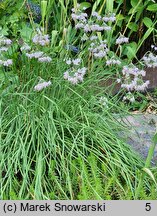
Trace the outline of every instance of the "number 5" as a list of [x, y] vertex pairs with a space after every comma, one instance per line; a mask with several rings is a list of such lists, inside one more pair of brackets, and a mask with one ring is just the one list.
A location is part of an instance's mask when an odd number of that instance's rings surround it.
[[151, 203], [146, 203], [145, 208], [146, 211], [150, 211], [151, 209]]

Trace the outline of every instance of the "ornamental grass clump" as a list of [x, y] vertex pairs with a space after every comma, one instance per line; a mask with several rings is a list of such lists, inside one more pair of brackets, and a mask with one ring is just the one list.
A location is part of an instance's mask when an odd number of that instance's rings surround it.
[[[38, 29], [30, 44], [25, 43], [20, 47], [22, 54], [19, 59], [22, 63], [22, 68], [16, 67], [14, 72], [19, 74], [20, 82], [18, 82], [12, 92], [8, 91], [0, 100], [1, 106], [1, 116], [0, 127], [1, 133], [0, 140], [1, 156], [0, 165], [3, 175], [0, 180], [1, 184], [1, 195], [2, 199], [60, 199], [104, 199], [134, 199], [136, 187], [138, 180], [138, 174], [144, 165], [143, 161], [131, 148], [119, 134], [126, 129], [118, 119], [121, 115], [129, 114], [123, 103], [119, 103], [119, 96], [110, 97], [105, 89], [99, 85], [100, 81], [107, 75], [116, 76], [118, 73], [120, 77], [117, 82], [121, 83], [121, 87], [127, 92], [123, 99], [132, 102], [136, 101], [133, 92], [142, 91], [147, 88], [149, 81], [143, 82], [145, 71], [139, 69], [133, 65], [125, 66], [120, 54], [113, 51], [108, 39], [113, 30], [111, 25], [116, 22], [116, 15], [113, 13], [109, 13], [103, 16], [97, 12], [93, 12], [90, 17], [78, 4], [72, 11], [72, 17], [75, 23], [75, 27], [79, 32], [77, 42], [85, 36], [86, 40], [81, 44], [84, 49], [75, 47], [71, 45], [66, 46], [66, 50], [73, 50], [70, 57], [66, 55], [65, 63], [57, 48], [54, 52], [50, 46], [50, 37]], [[117, 41], [113, 38], [113, 44], [122, 51], [128, 41], [124, 36], [120, 36]], [[152, 186], [148, 180], [146, 186], [147, 194], [152, 193]], [[52, 53], [53, 59], [47, 53]], [[4, 44], [1, 52], [5, 51]], [[64, 42], [59, 44], [64, 46]], [[65, 54], [65, 50], [61, 53]], [[43, 64], [45, 62], [51, 64]]]
[[[112, 115], [109, 104], [105, 99], [101, 99], [99, 94], [100, 102], [94, 99], [94, 90], [98, 81], [94, 77], [89, 80], [84, 80], [83, 85], [76, 85], [74, 89], [73, 85], [69, 85], [61, 78], [65, 69], [65, 62], [56, 58], [55, 64], [50, 64], [47, 71], [44, 70], [45, 77], [36, 84], [32, 92], [32, 82], [34, 82], [34, 77], [25, 84], [22, 79], [20, 88], [11, 94], [5, 94], [1, 99], [1, 128], [2, 134], [0, 142], [1, 154], [0, 166], [3, 173], [3, 178], [1, 178], [1, 195], [2, 199], [18, 198], [23, 199], [77, 199], [83, 189], [86, 179], [82, 173], [84, 169], [76, 160], [80, 158], [85, 166], [90, 167], [87, 159], [90, 154], [95, 155], [97, 162], [97, 169], [103, 178], [103, 182], [109, 182], [114, 176], [114, 187], [111, 191], [118, 197], [114, 191], [120, 184], [120, 189], [124, 191], [126, 187], [129, 188], [129, 193], [134, 197], [134, 187], [135, 171], [142, 167], [143, 162], [133, 152], [128, 145], [118, 138], [117, 134], [120, 129], [120, 125]], [[88, 188], [89, 193], [92, 193], [92, 198], [105, 199], [108, 193], [105, 189], [102, 194], [92, 183]], [[67, 67], [78, 67], [77, 70], [82, 69], [82, 61], [79, 57], [72, 59], [67, 59]], [[23, 67], [24, 72], [20, 75], [30, 77], [32, 68]], [[60, 76], [53, 76], [53, 85], [50, 80], [53, 70]], [[115, 104], [109, 103], [119, 112], [120, 108]], [[89, 179], [93, 182], [92, 172], [89, 172]], [[111, 199], [115, 199], [112, 194]], [[104, 169], [99, 168], [103, 165]], [[103, 111], [103, 116], [101, 110]]]

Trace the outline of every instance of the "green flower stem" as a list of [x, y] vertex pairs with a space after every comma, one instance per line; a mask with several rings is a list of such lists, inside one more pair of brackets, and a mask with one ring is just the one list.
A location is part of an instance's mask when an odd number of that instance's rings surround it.
[[[157, 134], [156, 132], [152, 140], [152, 144], [149, 150], [147, 158], [145, 163], [145, 167], [143, 168], [149, 168], [151, 165], [151, 161], [153, 157], [155, 149], [157, 142]], [[145, 176], [145, 172], [143, 171], [140, 176], [139, 184], [138, 185], [135, 195], [135, 199], [138, 199], [139, 195], [140, 192], [143, 185], [143, 183]]]

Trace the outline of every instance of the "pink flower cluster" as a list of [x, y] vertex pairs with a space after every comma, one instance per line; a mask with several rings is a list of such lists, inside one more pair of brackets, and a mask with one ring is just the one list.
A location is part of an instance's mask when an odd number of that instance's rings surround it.
[[47, 81], [42, 81], [44, 82], [39, 82], [34, 88], [35, 91], [40, 91], [44, 89], [45, 88], [49, 87], [51, 85], [51, 81], [45, 82]]
[[97, 20], [101, 20], [105, 22], [115, 22], [116, 20], [115, 14], [114, 13], [112, 14], [107, 14], [106, 16], [102, 17], [102, 16], [98, 14], [99, 13], [94, 11], [92, 14], [93, 17], [96, 17]]
[[27, 51], [31, 50], [31, 47], [26, 43], [19, 49], [22, 51]]
[[0, 52], [7, 52], [9, 48], [7, 47], [0, 47]]
[[105, 107], [106, 108], [108, 108], [108, 99], [107, 98], [102, 96], [103, 97], [100, 97], [99, 101], [101, 105]]
[[157, 46], [153, 45], [151, 45], [151, 48], [155, 51], [157, 51]]
[[122, 70], [123, 78], [123, 80], [118, 79], [117, 81], [118, 83], [122, 82], [121, 87], [126, 89], [128, 92], [133, 91], [145, 91], [149, 84], [150, 83], [148, 79], [145, 83], [142, 78], [143, 77], [147, 74], [146, 73], [144, 70], [141, 70], [136, 67], [132, 65], [129, 66], [124, 66]]
[[37, 59], [41, 57], [44, 53], [40, 51], [36, 51], [38, 52], [28, 53], [26, 53], [26, 55], [29, 59], [36, 58]]
[[106, 65], [108, 66], [113, 65], [120, 65], [121, 63], [122, 62], [118, 60], [113, 58], [114, 59], [110, 59], [106, 61]]
[[115, 22], [116, 21], [116, 17], [114, 12], [113, 14], [109, 14], [102, 18], [103, 21], [106, 22]]
[[0, 38], [0, 46], [2, 46], [3, 44], [3, 46], [7, 45], [11, 45], [12, 43], [12, 41], [10, 39], [6, 38]]
[[[71, 16], [74, 21], [75, 21], [75, 28], [78, 29], [84, 29], [82, 30], [86, 33], [107, 31], [111, 30], [111, 27], [107, 25], [105, 21], [104, 20], [105, 17], [102, 18], [97, 12], [94, 12], [90, 15], [93, 17], [97, 19], [90, 21], [86, 12], [85, 14], [78, 6], [75, 10], [74, 7], [72, 10], [73, 12]], [[112, 14], [112, 21], [116, 19], [115, 18]], [[107, 23], [110, 20], [111, 22], [111, 17], [109, 18], [108, 16], [108, 20]]]
[[26, 52], [26, 56], [30, 59], [34, 58], [39, 60], [37, 61], [40, 62], [42, 63], [45, 62], [50, 63], [52, 60], [52, 58], [48, 56], [46, 56], [44, 52], [40, 51], [35, 51], [37, 52], [27, 53]]
[[68, 80], [70, 82], [75, 85], [81, 82], [83, 82], [84, 75], [86, 74], [86, 70], [88, 70], [84, 67], [80, 68], [81, 60], [82, 59], [78, 58], [76, 59], [68, 59], [66, 60], [66, 64], [70, 66], [72, 68], [68, 69], [65, 73], [64, 71], [64, 79]]
[[4, 52], [7, 52], [12, 43], [12, 41], [10, 39], [3, 37], [1, 38], [0, 39], [0, 58], [1, 56], [0, 62], [0, 66], [3, 65], [1, 66], [5, 66], [7, 67], [12, 65], [13, 64], [13, 60], [11, 59], [6, 59], [5, 55], [4, 57]]
[[0, 60], [0, 65], [7, 66], [7, 67], [13, 64], [13, 63], [12, 59], [8, 59], [6, 60], [2, 61], [4, 60]]
[[[75, 85], [79, 83], [79, 82], [83, 82], [84, 75], [86, 74], [86, 70], [88, 70], [84, 67], [82, 68], [76, 69], [70, 70], [70, 69], [65, 72], [64, 75], [64, 79], [68, 80], [70, 82]], [[74, 75], [69, 75], [72, 73]]]
[[122, 35], [120, 37], [116, 39], [116, 44], [120, 44], [119, 45], [124, 43], [128, 43], [129, 42], [129, 38], [125, 37]]
[[32, 40], [34, 44], [44, 46], [49, 45], [50, 41], [49, 39], [49, 35], [42, 35], [42, 33], [41, 32], [37, 32], [39, 33], [35, 35]]
[[90, 40], [92, 40], [92, 43], [91, 43], [89, 48], [88, 49], [93, 55], [95, 58], [102, 58], [106, 56], [109, 50], [107, 46], [106, 41], [99, 41], [95, 39], [97, 39], [96, 36], [92, 36]]
[[135, 102], [135, 98], [133, 94], [130, 92], [128, 92], [123, 98], [124, 101], [131, 101], [129, 102], [134, 103]]
[[70, 65], [74, 64], [72, 65], [79, 65], [81, 63], [81, 59], [79, 58], [75, 59], [70, 59], [66, 60], [66, 64]]
[[[33, 59], [34, 58], [38, 60], [38, 62], [43, 63], [45, 62], [50, 63], [52, 60], [52, 58], [48, 56], [42, 51], [37, 50], [36, 46], [35, 48], [31, 48], [31, 46], [30, 46], [26, 43], [20, 48], [22, 52], [24, 52], [26, 56], [30, 59]], [[49, 36], [47, 35], [43, 35], [41, 30], [39, 29], [37, 29], [37, 31], [38, 33], [34, 36], [32, 40], [35, 45], [39, 45], [43, 46], [48, 45], [50, 41], [49, 40]], [[35, 51], [36, 50], [38, 51]]]
[[157, 67], [157, 55], [154, 54], [150, 52], [149, 54], [145, 55], [142, 59], [144, 63], [147, 67], [152, 67], [153, 68]]

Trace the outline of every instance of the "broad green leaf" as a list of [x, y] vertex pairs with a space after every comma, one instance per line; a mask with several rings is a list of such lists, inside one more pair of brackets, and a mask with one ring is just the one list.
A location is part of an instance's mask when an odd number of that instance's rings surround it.
[[157, 4], [152, 4], [153, 5], [149, 5], [147, 8], [147, 10], [155, 12], [157, 12]]
[[3, 29], [2, 26], [0, 26], [0, 36], [7, 36], [8, 34], [9, 28], [7, 26], [3, 26]]
[[22, 28], [20, 31], [20, 36], [21, 34], [22, 39], [24, 39], [24, 41], [29, 42], [31, 38], [32, 32], [33, 32], [32, 28], [31, 28], [27, 26], [23, 23]]
[[130, 60], [136, 57], [136, 55], [137, 43], [133, 42], [131, 43], [129, 43], [126, 48], [127, 50], [127, 56], [129, 60]]
[[145, 7], [142, 3], [138, 8], [136, 15], [136, 20], [139, 20], [142, 16], [143, 10], [144, 12]]
[[150, 18], [146, 17], [144, 17], [143, 20], [143, 22], [147, 28], [150, 28], [153, 24], [152, 20]]
[[91, 3], [87, 2], [82, 2], [80, 5], [80, 9], [83, 9], [85, 7], [86, 8], [90, 8], [91, 7]]
[[118, 20], [122, 20], [126, 18], [121, 14], [118, 14], [116, 17], [117, 22]]
[[140, 0], [131, 0], [131, 3], [132, 7], [136, 7], [139, 1]]
[[138, 25], [136, 23], [132, 22], [131, 21], [128, 25], [128, 28], [135, 32], [138, 30]]

